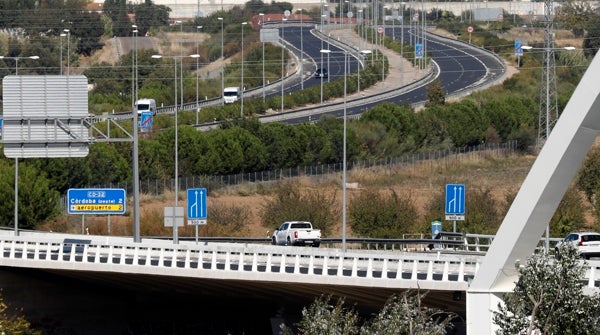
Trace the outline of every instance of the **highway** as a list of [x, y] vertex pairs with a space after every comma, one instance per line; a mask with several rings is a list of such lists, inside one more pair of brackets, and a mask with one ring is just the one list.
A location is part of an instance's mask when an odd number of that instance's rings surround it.
[[[356, 116], [384, 101], [399, 104], [409, 103], [414, 107], [422, 106], [426, 101], [427, 85], [436, 78], [440, 80], [448, 98], [465, 96], [475, 90], [488, 87], [498, 82], [506, 73], [506, 66], [498, 56], [484, 49], [459, 41], [427, 33], [427, 51], [431, 58], [431, 70], [428, 76], [417, 78], [415, 82], [404, 85], [387, 85], [387, 89], [373, 95], [348, 97], [345, 103], [339, 100], [322, 105], [298, 108], [273, 115], [266, 115], [259, 118], [262, 123], [281, 121], [291, 124], [311, 122], [326, 114], [343, 117], [345, 107], [348, 118]], [[329, 80], [335, 80], [344, 76], [344, 46], [348, 51], [347, 73], [357, 72], [358, 68], [360, 52], [353, 46], [321, 33], [312, 27], [285, 26], [282, 34], [285, 38], [287, 47], [300, 59], [299, 55], [302, 50], [305, 55], [303, 75], [290, 76], [283, 85], [285, 94], [298, 90], [321, 84], [321, 80], [313, 78], [310, 74], [319, 67], [327, 67], [329, 71]], [[385, 34], [389, 36], [404, 36], [405, 43], [410, 43], [411, 30], [407, 27], [387, 27]], [[270, 84], [267, 89], [266, 96], [281, 96], [281, 82]], [[246, 96], [262, 97], [262, 87], [246, 91]], [[219, 123], [208, 123], [198, 126], [202, 130], [215, 129]], [[328, 54], [320, 53], [323, 48], [333, 51]], [[212, 104], [220, 104], [219, 99], [215, 99]]]

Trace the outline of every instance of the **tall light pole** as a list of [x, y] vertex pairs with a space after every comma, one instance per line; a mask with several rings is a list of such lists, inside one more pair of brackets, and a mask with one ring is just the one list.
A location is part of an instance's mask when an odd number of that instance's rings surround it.
[[[19, 235], [18, 226], [18, 158], [15, 158], [15, 164], [14, 187], [14, 235], [17, 236]], [[15, 60], [15, 75], [18, 75], [18, 63], [19, 59], [27, 59], [38, 60], [40, 56], [36, 56], [18, 57], [12, 57], [0, 56], [0, 59], [11, 59]]]
[[71, 75], [70, 74], [70, 31], [71, 30], [67, 29], [62, 30], [67, 34], [67, 76]]
[[241, 84], [242, 88], [241, 101], [241, 116], [243, 119], [244, 113], [244, 97], [245, 93], [244, 78], [244, 26], [248, 23], [246, 22], [242, 22], [242, 32], [241, 41], [242, 45], [241, 54]]
[[284, 31], [285, 27], [285, 21], [287, 21], [287, 17], [291, 14], [289, 10], [285, 10], [284, 12], [284, 16], [282, 19], [282, 28], [281, 49], [282, 47], [281, 54], [281, 111], [283, 114], [284, 110], [284, 91], [285, 71], [284, 63], [285, 39], [285, 35]]
[[[200, 123], [199, 122], [199, 103], [198, 99], [199, 93], [199, 58], [200, 57], [196, 58], [196, 124]], [[199, 42], [197, 37], [196, 42], [196, 54], [200, 55], [199, 54]], [[202, 26], [197, 26], [197, 35], [199, 35], [199, 30], [202, 29]]]
[[224, 19], [222, 17], [218, 17], [218, 20], [221, 21], [221, 85], [222, 83], [221, 92], [225, 91], [224, 90], [224, 42], [224, 28], [223, 23]]
[[179, 42], [180, 54], [179, 61], [180, 59], [180, 74], [179, 78], [180, 84], [180, 103], [183, 109], [184, 94], [183, 83], [183, 42], [182, 44], [183, 36], [183, 22], [179, 20], [178, 19], [175, 23], [180, 25], [180, 38]]
[[[347, 108], [347, 66], [348, 60], [346, 49], [342, 52], [344, 55], [344, 88], [343, 111], [343, 164], [342, 187], [342, 251], [346, 253], [346, 199], [347, 177]], [[321, 53], [325, 53], [329, 54], [334, 52], [328, 49], [323, 49], [325, 50], [320, 50]]]
[[358, 76], [357, 83], [357, 91], [360, 95], [360, 71], [361, 67], [366, 61], [367, 54], [368, 55], [372, 53], [372, 51], [370, 50], [361, 50], [360, 52], [363, 58], [363, 60], [362, 65], [360, 61], [358, 63], [358, 67], [357, 72]]
[[133, 197], [134, 209], [133, 213], [134, 233], [134, 242], [141, 242], [140, 235], [139, 198], [139, 167], [138, 154], [139, 156], [138, 147], [139, 144], [138, 139], [138, 114], [135, 108], [135, 101], [137, 101], [138, 95], [138, 69], [137, 65], [138, 61], [137, 56], [137, 38], [138, 34], [137, 25], [132, 25], [133, 30], [134, 42], [133, 56], [132, 59], [133, 65], [132, 74], [134, 81], [132, 85], [133, 92], [132, 96], [133, 100], [132, 111], [133, 143], [132, 155], [133, 157]]
[[60, 36], [60, 75], [64, 74], [63, 73], [63, 37], [68, 36], [64, 33], [61, 33]]
[[152, 55], [152, 58], [156, 59], [167, 58], [172, 58], [174, 61], [174, 97], [175, 101], [174, 118], [174, 125], [175, 131], [174, 138], [174, 194], [173, 221], [173, 243], [178, 245], [178, 228], [176, 220], [176, 209], [178, 206], [178, 194], [179, 190], [178, 179], [178, 115], [177, 92], [177, 59], [181, 60], [187, 57], [192, 58], [196, 58], [200, 56], [198, 54], [194, 54], [189, 56], [172, 56]]
[[300, 11], [300, 28], [301, 41], [300, 39], [301, 45], [300, 64], [300, 73], [302, 74], [301, 87], [302, 91], [304, 88], [304, 80], [303, 61], [303, 55], [304, 57], [303, 50], [303, 9], [301, 8], [297, 10]]
[[[265, 48], [265, 44], [263, 40], [262, 43], [262, 78], [263, 90], [262, 88], [263, 103], [265, 103], [266, 96], [265, 95]], [[264, 23], [264, 13], [259, 13], [261, 25], [261, 31]]]

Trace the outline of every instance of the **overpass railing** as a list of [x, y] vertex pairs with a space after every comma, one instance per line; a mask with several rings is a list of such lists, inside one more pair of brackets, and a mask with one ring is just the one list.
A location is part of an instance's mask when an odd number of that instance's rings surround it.
[[178, 245], [164, 240], [145, 239], [141, 242], [133, 242], [130, 238], [89, 235], [47, 234], [12, 236], [0, 234], [0, 265], [5, 266], [63, 270], [108, 271], [188, 277], [244, 279], [286, 282], [321, 283], [325, 277], [329, 285], [371, 286], [432, 289], [440, 286], [447, 290], [465, 290], [478, 269], [481, 256], [433, 253], [428, 254], [377, 250], [351, 250], [344, 252], [336, 248], [320, 248], [231, 243], [190, 242], [181, 240]]
[[[106, 271], [107, 266], [113, 271], [123, 271], [126, 267], [128, 272], [137, 273], [161, 274], [168, 273], [173, 276], [210, 277], [224, 271], [228, 274], [244, 272], [265, 276], [264, 280], [286, 281], [291, 278], [278, 275], [290, 275], [303, 276], [303, 281], [320, 281], [311, 276], [326, 277], [331, 284], [343, 284], [345, 279], [364, 280], [404, 280], [404, 282], [392, 284], [407, 288], [411, 285], [434, 288], [436, 283], [445, 282], [444, 287], [454, 289], [466, 289], [470, 280], [474, 277], [482, 260], [483, 254], [469, 252], [466, 242], [470, 238], [485, 242], [477, 246], [481, 249], [494, 238], [489, 235], [465, 235], [465, 240], [417, 239], [411, 242], [404, 240], [404, 245], [427, 245], [428, 251], [407, 252], [403, 249], [384, 248], [393, 245], [390, 240], [362, 239], [360, 245], [379, 246], [371, 249], [350, 249], [345, 252], [338, 248], [321, 248], [263, 245], [249, 242], [228, 243], [205, 239], [201, 241], [180, 241], [177, 245], [167, 240], [145, 238], [140, 242], [133, 242], [132, 238], [94, 235], [79, 235], [43, 232], [24, 232], [18, 236], [7, 230], [0, 230], [0, 266], [64, 269], [69, 270], [84, 268], [88, 270]], [[590, 260], [583, 279], [589, 288], [597, 289], [600, 285], [600, 261]], [[347, 239], [348, 245], [359, 244], [359, 239]], [[442, 247], [436, 249], [436, 243]]]

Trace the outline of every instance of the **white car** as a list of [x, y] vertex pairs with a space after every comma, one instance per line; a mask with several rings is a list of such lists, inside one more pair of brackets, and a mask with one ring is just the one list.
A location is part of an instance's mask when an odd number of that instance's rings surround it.
[[600, 256], [600, 233], [594, 232], [574, 232], [571, 233], [561, 241], [556, 244], [555, 250], [555, 254], [558, 255], [560, 245], [565, 243], [569, 243], [576, 247], [581, 256], [585, 259], [589, 259], [591, 257]]

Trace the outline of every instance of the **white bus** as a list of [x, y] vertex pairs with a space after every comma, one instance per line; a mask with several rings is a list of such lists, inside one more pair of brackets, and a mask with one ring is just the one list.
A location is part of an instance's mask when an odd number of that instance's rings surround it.
[[152, 115], [156, 115], [157, 111], [155, 99], [143, 98], [145, 99], [140, 99], [136, 102], [135, 107], [139, 116], [143, 113], [142, 112], [148, 111], [152, 112]]
[[232, 103], [236, 102], [241, 96], [241, 91], [239, 87], [225, 87], [223, 91], [223, 99], [225, 104]]

